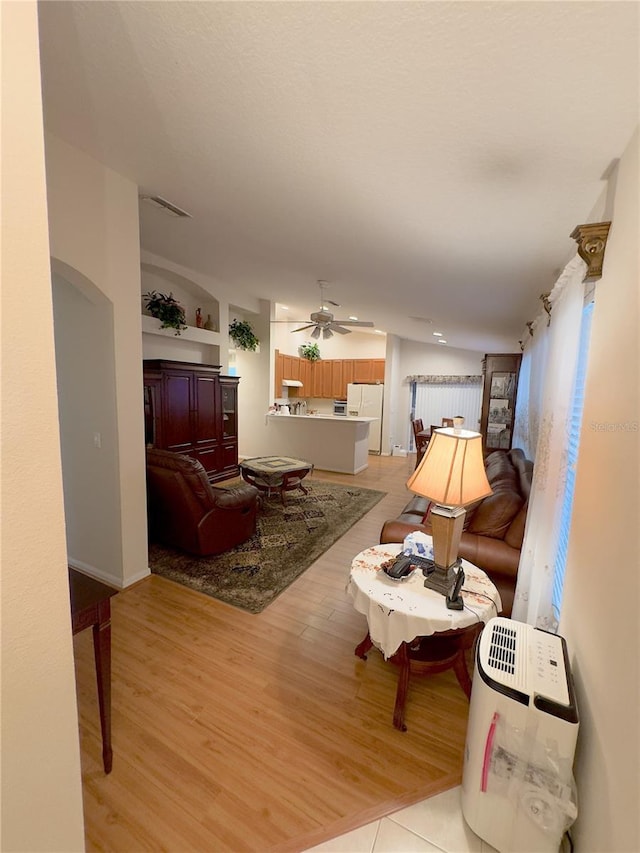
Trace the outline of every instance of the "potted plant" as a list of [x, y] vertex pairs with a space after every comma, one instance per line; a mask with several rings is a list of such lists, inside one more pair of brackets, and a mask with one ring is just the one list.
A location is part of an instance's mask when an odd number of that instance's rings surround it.
[[255, 351], [259, 345], [259, 341], [254, 332], [252, 327], [248, 322], [235, 319], [229, 324], [229, 335], [239, 349], [251, 351]]
[[151, 316], [155, 317], [161, 321], [161, 328], [172, 328], [176, 330], [175, 335], [180, 335], [182, 330], [188, 329], [185, 320], [185, 309], [177, 302], [172, 293], [166, 294], [160, 293], [153, 290], [142, 295], [147, 305], [146, 306]]
[[299, 346], [300, 356], [312, 362], [320, 359], [320, 352], [318, 344], [315, 342], [309, 342]]

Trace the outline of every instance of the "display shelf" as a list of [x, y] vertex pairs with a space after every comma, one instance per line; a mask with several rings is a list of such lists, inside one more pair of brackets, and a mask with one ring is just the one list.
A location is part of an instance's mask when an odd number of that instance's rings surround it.
[[181, 331], [179, 336], [175, 335], [175, 330], [170, 328], [161, 329], [161, 321], [156, 318], [142, 314], [142, 332], [170, 338], [180, 338], [208, 345], [219, 346], [222, 342], [220, 333], [187, 325], [187, 329]]

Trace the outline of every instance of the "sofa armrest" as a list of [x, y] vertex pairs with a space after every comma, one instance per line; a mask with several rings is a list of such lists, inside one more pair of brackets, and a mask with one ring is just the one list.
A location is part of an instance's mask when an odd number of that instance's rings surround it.
[[392, 543], [402, 543], [408, 534], [417, 531], [431, 535], [431, 531], [417, 521], [407, 520], [400, 518], [387, 520], [384, 524], [381, 531], [379, 539], [381, 544]]

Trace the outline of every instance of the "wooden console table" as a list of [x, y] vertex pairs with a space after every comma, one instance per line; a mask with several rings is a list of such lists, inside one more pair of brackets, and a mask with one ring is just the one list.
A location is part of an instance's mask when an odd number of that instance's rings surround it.
[[110, 599], [119, 591], [69, 567], [69, 577], [72, 623], [72, 631], [74, 635], [89, 627], [93, 627], [93, 636], [102, 740], [103, 744], [102, 754], [105, 773], [111, 773], [113, 756], [111, 741], [111, 648]]

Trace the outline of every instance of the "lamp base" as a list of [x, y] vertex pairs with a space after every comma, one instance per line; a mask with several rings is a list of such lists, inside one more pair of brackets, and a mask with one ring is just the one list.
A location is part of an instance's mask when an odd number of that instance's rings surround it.
[[435, 591], [445, 596], [449, 595], [457, 576], [457, 571], [461, 565], [461, 560], [457, 559], [453, 564], [447, 567], [435, 566], [433, 571], [426, 575], [424, 582], [424, 587]]

